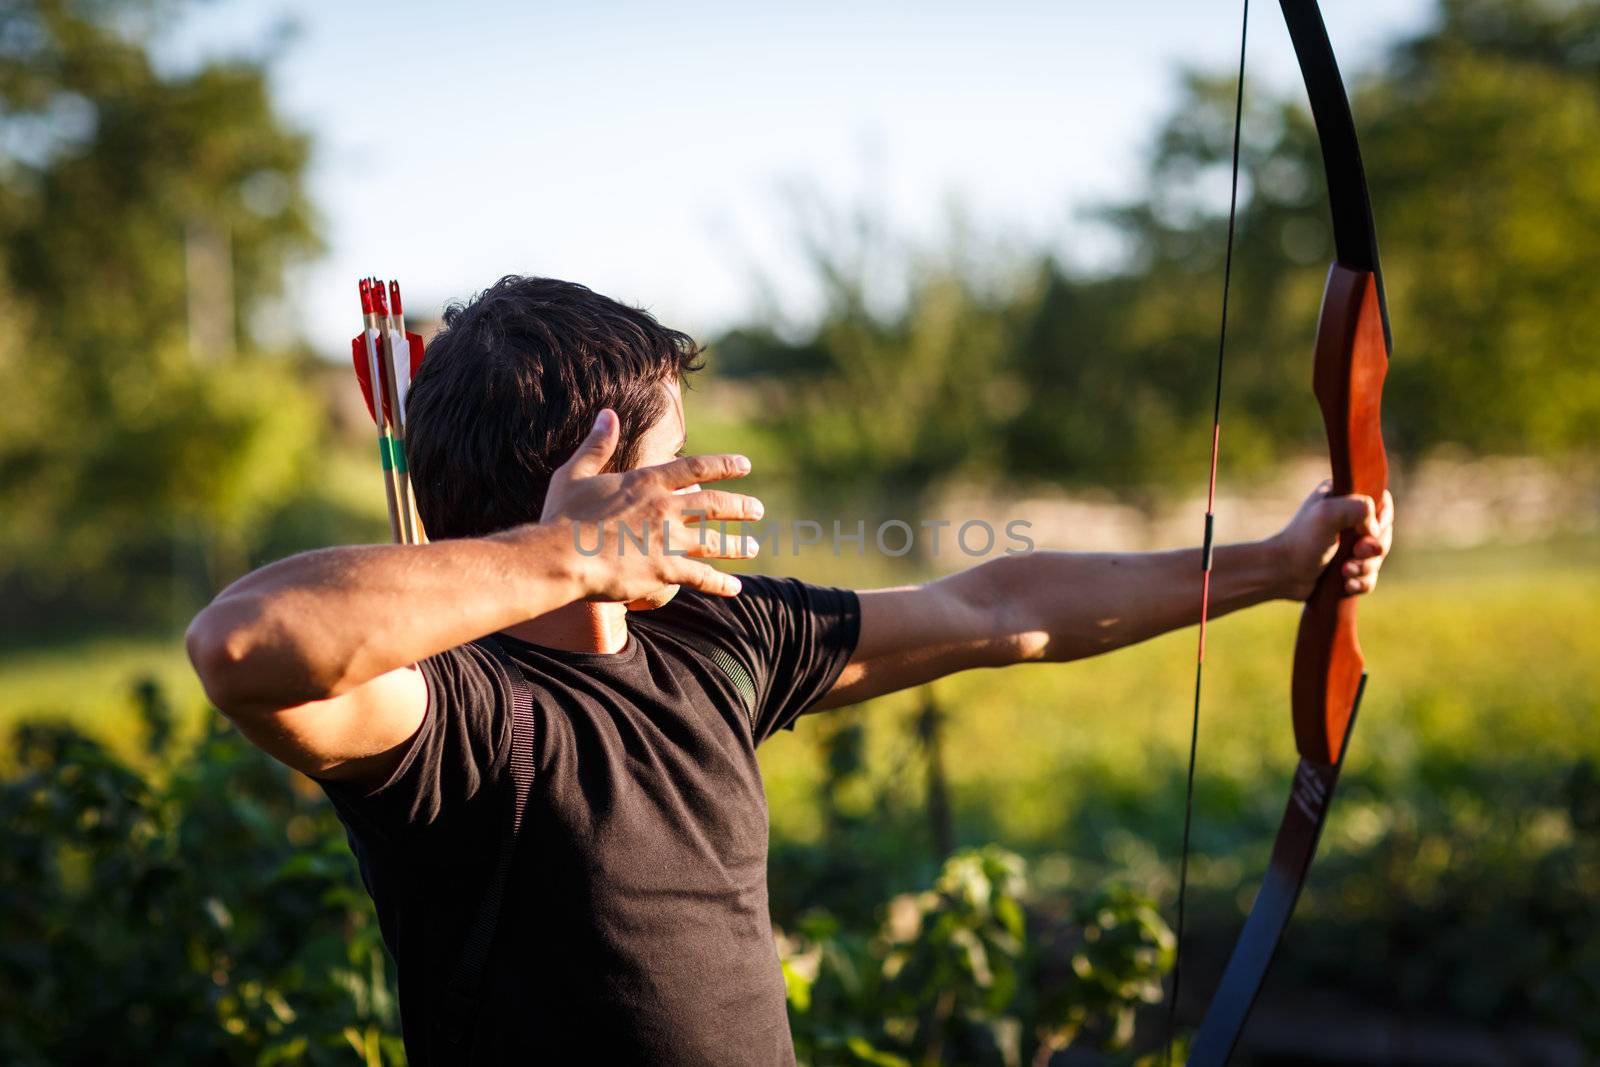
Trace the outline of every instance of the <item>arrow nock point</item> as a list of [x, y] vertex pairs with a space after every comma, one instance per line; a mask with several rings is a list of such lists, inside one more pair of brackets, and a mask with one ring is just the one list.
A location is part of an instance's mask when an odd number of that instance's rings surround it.
[[399, 316], [403, 315], [400, 288], [396, 279], [389, 282], [389, 299], [393, 314]]
[[363, 314], [372, 314], [374, 309], [372, 297], [371, 284], [369, 279], [364, 278], [360, 280], [359, 287], [361, 303]]

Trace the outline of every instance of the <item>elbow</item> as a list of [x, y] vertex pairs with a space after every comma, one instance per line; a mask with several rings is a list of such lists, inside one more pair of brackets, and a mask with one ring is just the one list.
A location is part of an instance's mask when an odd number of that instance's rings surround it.
[[242, 682], [250, 656], [251, 639], [245, 629], [219, 617], [219, 604], [214, 603], [194, 618], [185, 635], [185, 645], [188, 656], [208, 698], [215, 707], [231, 718], [245, 705]]
[[270, 629], [261, 606], [248, 598], [226, 597], [212, 603], [195, 617], [185, 635], [186, 652], [210, 702], [232, 721], [295, 702], [275, 699], [275, 691], [291, 673], [268, 661], [274, 659], [266, 631]]
[[1004, 641], [1010, 663], [1051, 662], [1061, 660], [1061, 649], [1050, 624], [1049, 598], [1054, 595], [1057, 583], [1052, 576], [1040, 573], [1039, 561], [1031, 555], [1004, 556], [989, 564], [993, 573], [993, 589], [990, 607]]
[[980, 637], [983, 648], [975, 666], [998, 667], [1052, 659], [1053, 645], [1050, 633], [1042, 621], [1038, 600], [1042, 585], [1026, 557], [1001, 557], [976, 567], [959, 577], [953, 588], [967, 629]]

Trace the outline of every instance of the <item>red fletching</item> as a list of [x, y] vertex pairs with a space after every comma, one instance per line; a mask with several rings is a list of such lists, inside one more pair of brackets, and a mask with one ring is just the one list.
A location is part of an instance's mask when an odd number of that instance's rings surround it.
[[[389, 316], [391, 301], [394, 316], [399, 317], [403, 312], [398, 281], [390, 281], [386, 290], [383, 281], [377, 278], [360, 279], [359, 287], [364, 315]], [[376, 423], [378, 416], [374, 400], [375, 392], [368, 355], [366, 334], [364, 332], [352, 339], [352, 361], [367, 409]], [[415, 376], [424, 361], [425, 347], [422, 337], [407, 330], [404, 334], [411, 376]], [[389, 415], [388, 406], [385, 402], [384, 414]], [[380, 352], [383, 342], [379, 340]]]
[[367, 356], [365, 333], [352, 339], [352, 352], [354, 368], [368, 412], [376, 420], [376, 416], [373, 399], [373, 391], [370, 376], [370, 368]]

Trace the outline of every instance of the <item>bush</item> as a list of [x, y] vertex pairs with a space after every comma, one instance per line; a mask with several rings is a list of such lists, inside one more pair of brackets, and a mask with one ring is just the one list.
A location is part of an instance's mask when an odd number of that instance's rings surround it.
[[[0, 818], [9, 829], [0, 848], [0, 1003], [0, 1061], [20, 1067], [67, 1063], [350, 1064], [403, 1064], [397, 1012], [376, 921], [337, 822], [315, 787], [249, 747], [218, 716], [196, 749], [175, 764], [164, 714], [150, 715], [153, 772], [146, 777], [70, 727], [28, 725], [16, 730], [17, 776], [0, 788]], [[146, 708], [159, 713], [159, 695], [147, 693]]]
[[[0, 1061], [21, 1067], [78, 1062], [198, 1062], [224, 1064], [403, 1064], [397, 1009], [378, 926], [337, 819], [315, 785], [256, 751], [215, 714], [197, 744], [180, 752], [159, 687], [139, 684], [148, 767], [137, 767], [67, 725], [24, 724], [14, 732], [16, 775], [0, 787], [0, 815], [9, 831], [0, 850], [0, 1002]], [[847, 914], [887, 916], [876, 929], [856, 934], [822, 911], [805, 916], [792, 936], [779, 935], [798, 1049], [813, 1064], [937, 1062], [1013, 1064], [1049, 1054], [1082, 1035], [1105, 1050], [1127, 1047], [1135, 1009], [1161, 998], [1160, 977], [1171, 965], [1171, 936], [1147, 900], [1110, 890], [1060, 914], [1025, 904], [1024, 864], [1014, 855], [990, 846], [948, 860], [932, 889], [896, 896], [882, 910], [856, 900]]]
[[992, 846], [956, 854], [946, 864], [933, 889], [892, 899], [878, 928], [870, 932], [848, 931], [827, 912], [811, 912], [780, 942], [796, 1047], [801, 1061], [818, 1065], [857, 1064], [885, 1067], [923, 1063], [992, 1065], [1047, 1064], [1055, 1052], [1077, 1042], [1130, 1059], [1137, 1010], [1162, 999], [1162, 979], [1174, 961], [1175, 939], [1150, 901], [1121, 888], [1106, 888], [1059, 913], [1042, 902], [1026, 905], [1025, 864], [1016, 854]]

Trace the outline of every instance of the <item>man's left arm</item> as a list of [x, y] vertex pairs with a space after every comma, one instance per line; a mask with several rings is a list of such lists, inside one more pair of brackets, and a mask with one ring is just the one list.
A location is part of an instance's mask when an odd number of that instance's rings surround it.
[[[1201, 590], [1201, 560], [1199, 548], [1149, 553], [1088, 553], [1042, 552], [999, 558], [924, 585], [862, 592], [860, 634], [853, 657], [818, 708], [839, 707], [923, 683], [963, 670], [1031, 662], [1062, 662], [1108, 652], [1196, 622]], [[1335, 552], [1341, 531], [1354, 528], [1361, 534], [1344, 576], [1348, 593], [1359, 595], [1372, 591], [1392, 537], [1392, 499], [1375, 502], [1364, 496], [1331, 497], [1324, 486], [1312, 493], [1283, 531], [1262, 541], [1221, 546], [1214, 549], [1210, 618], [1273, 599], [1304, 599]]]

